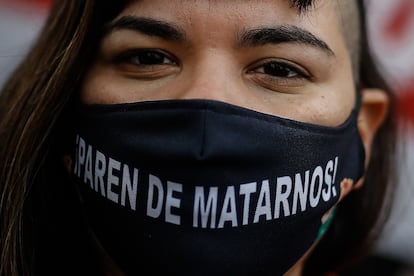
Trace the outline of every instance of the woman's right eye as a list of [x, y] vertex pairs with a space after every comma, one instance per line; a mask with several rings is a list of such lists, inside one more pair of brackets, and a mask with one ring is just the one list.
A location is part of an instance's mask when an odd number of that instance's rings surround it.
[[116, 63], [127, 63], [142, 67], [148, 66], [165, 65], [175, 65], [177, 64], [172, 57], [166, 53], [160, 50], [133, 50], [125, 53], [116, 58]]
[[164, 77], [176, 73], [179, 68], [178, 64], [177, 59], [170, 54], [164, 51], [156, 49], [140, 49], [138, 50], [133, 50], [127, 51], [117, 56], [114, 60], [114, 64], [116, 64], [119, 70], [127, 74], [132, 77], [136, 78], [145, 79], [156, 79]]

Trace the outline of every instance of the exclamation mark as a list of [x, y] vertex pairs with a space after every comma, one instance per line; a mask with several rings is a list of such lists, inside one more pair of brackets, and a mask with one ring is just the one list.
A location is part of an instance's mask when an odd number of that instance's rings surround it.
[[[335, 160], [334, 169], [333, 180], [332, 184], [335, 184], [336, 182], [336, 173], [337, 173], [338, 159], [340, 158], [336, 157]], [[334, 197], [338, 196], [337, 195], [337, 193], [335, 185], [332, 185], [332, 192]]]

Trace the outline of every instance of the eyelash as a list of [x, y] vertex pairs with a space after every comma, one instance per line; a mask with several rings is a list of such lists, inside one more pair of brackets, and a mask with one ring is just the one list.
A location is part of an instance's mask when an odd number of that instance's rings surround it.
[[[128, 51], [115, 58], [115, 63], [122, 63], [126, 62], [136, 66], [143, 67], [148, 67], [168, 65], [177, 65], [176, 58], [171, 56], [172, 55], [160, 50], [146, 49], [139, 50], [134, 50]], [[142, 60], [134, 60], [138, 58]], [[141, 59], [148, 59], [145, 61]], [[155, 63], [154, 61], [155, 58]]]
[[276, 60], [266, 60], [261, 62], [259, 66], [256, 66], [252, 69], [247, 72], [250, 73], [256, 73], [265, 75], [270, 78], [274, 78], [297, 79], [305, 79], [310, 80], [311, 76], [306, 70], [298, 66], [286, 61]]

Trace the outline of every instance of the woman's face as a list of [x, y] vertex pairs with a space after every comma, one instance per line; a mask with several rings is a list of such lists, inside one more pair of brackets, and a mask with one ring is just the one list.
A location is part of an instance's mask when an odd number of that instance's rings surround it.
[[208, 99], [222, 101], [261, 112], [310, 123], [331, 126], [339, 125], [347, 119], [355, 103], [355, 88], [350, 57], [342, 32], [335, 1], [320, 1], [307, 12], [301, 13], [286, 0], [235, 1], [182, 0], [178, 1], [156, 0], [132, 1], [107, 27], [107, 32], [100, 44], [96, 59], [86, 75], [81, 92], [81, 100], [86, 104], [99, 103], [107, 104], [172, 99]]
[[[94, 62], [89, 69], [82, 85], [81, 100], [87, 104], [111, 104], [174, 99], [205, 99], [221, 101], [261, 112], [304, 122], [328, 126], [338, 126], [347, 119], [355, 105], [355, 86], [350, 55], [344, 36], [336, 1], [320, 0], [308, 11], [301, 13], [286, 0], [271, 0], [249, 1], [231, 0], [227, 1], [187, 0], [168, 1], [164, 0], [142, 0], [132, 2], [111, 22], [107, 25]], [[291, 270], [292, 274], [296, 274], [306, 255]]]

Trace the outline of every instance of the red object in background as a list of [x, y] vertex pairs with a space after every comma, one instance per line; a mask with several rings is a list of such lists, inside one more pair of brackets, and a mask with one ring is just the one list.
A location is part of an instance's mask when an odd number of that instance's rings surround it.
[[406, 0], [404, 1], [400, 1], [394, 10], [392, 11], [393, 15], [387, 23], [385, 27], [385, 33], [390, 39], [395, 40], [399, 40], [403, 38], [407, 33], [410, 29], [411, 25], [411, 20], [414, 15], [414, 6], [412, 0]]
[[405, 119], [408, 120], [408, 123], [414, 124], [414, 81], [411, 85], [406, 88], [405, 87], [405, 91], [400, 91], [399, 96], [398, 112], [401, 117], [401, 119]]
[[[409, 37], [413, 35], [412, 30], [414, 26], [414, 2], [411, 0], [401, 0], [395, 2], [395, 6], [391, 11], [391, 16], [385, 20], [387, 20], [382, 31], [384, 37], [388, 40], [398, 42], [393, 46], [398, 47], [402, 47], [398, 43], [403, 43]], [[403, 121], [407, 121], [412, 124], [414, 124], [414, 73], [409, 79], [405, 79], [403, 83], [408, 83], [406, 86], [398, 91], [398, 116]], [[413, 62], [413, 60], [407, 60], [407, 62]]]

